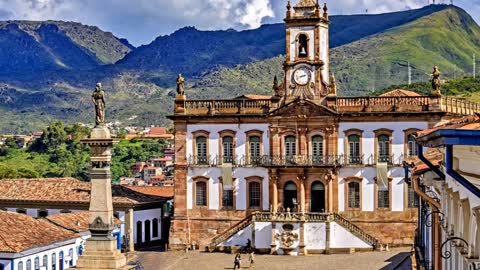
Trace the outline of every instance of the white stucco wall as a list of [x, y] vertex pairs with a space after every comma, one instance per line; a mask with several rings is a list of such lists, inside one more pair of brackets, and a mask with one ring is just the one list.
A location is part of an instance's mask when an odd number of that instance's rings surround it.
[[304, 33], [308, 35], [309, 39], [309, 47], [308, 45], [309, 53], [309, 60], [314, 60], [315, 52], [314, 43], [315, 37], [314, 30], [314, 26], [310, 26], [308, 27], [291, 27], [290, 30], [290, 61], [294, 62], [297, 58], [297, 43], [296, 41], [297, 37], [300, 33]]
[[428, 129], [428, 122], [395, 122], [390, 122], [342, 122], [339, 124], [338, 137], [338, 154], [340, 155], [345, 154], [345, 130], [356, 129], [363, 130], [362, 143], [362, 148], [364, 156], [364, 162], [367, 163], [367, 159], [374, 155], [374, 150], [375, 136], [374, 131], [381, 128], [393, 130], [392, 139], [392, 153], [396, 161], [400, 156], [404, 155], [405, 135], [404, 131], [408, 129], [415, 128], [421, 130]]
[[[362, 211], [374, 211], [375, 187], [375, 178], [377, 174], [376, 167], [365, 167], [361, 168], [345, 167], [340, 169], [339, 175], [338, 179], [339, 183], [338, 187], [339, 191], [339, 211], [345, 211], [345, 191], [346, 187], [345, 182], [345, 178], [354, 176], [363, 178], [362, 185]], [[391, 207], [392, 211], [404, 211], [404, 198], [406, 190], [404, 179], [404, 169], [399, 167], [389, 168], [388, 175], [393, 178], [391, 194], [392, 198], [392, 203]]]
[[[31, 259], [31, 266], [34, 270], [35, 262], [35, 258], [39, 257], [40, 267], [44, 266], [43, 263], [43, 256], [46, 255], [48, 260], [47, 265], [47, 269], [51, 269], [52, 263], [52, 254], [56, 254], [56, 266], [59, 270], [59, 256], [60, 252], [63, 252], [64, 260], [64, 269], [71, 268], [69, 262], [65, 259], [68, 257], [70, 249], [73, 249], [73, 266], [75, 266], [78, 258], [78, 248], [83, 242], [82, 238], [78, 238], [74, 243], [58, 247], [55, 245], [50, 245], [49, 249], [26, 256], [19, 258], [14, 259], [12, 264], [9, 263], [7, 268], [4, 270], [18, 270], [18, 264], [20, 261], [23, 262], [23, 268], [26, 269], [27, 261]], [[0, 258], [0, 263], [7, 260]]]
[[238, 232], [234, 235], [225, 241], [220, 244], [219, 246], [246, 246], [247, 244], [248, 239], [252, 240], [252, 231], [253, 225], [249, 225], [249, 226], [242, 230]]
[[367, 243], [355, 236], [343, 227], [334, 222], [330, 223], [330, 247], [333, 248], [371, 248], [371, 246]]
[[305, 238], [305, 243], [307, 250], [310, 249], [321, 250], [325, 249], [326, 245], [326, 224], [324, 223], [306, 223], [304, 224]]
[[[161, 224], [161, 217], [162, 213], [160, 208], [156, 208], [158, 209], [154, 209], [142, 210], [134, 211], [133, 217], [134, 221], [133, 220], [134, 238], [134, 243], [138, 243], [137, 234], [137, 222], [141, 220], [142, 224], [143, 237], [142, 241], [145, 241], [145, 236], [147, 232], [146, 230], [145, 221], [149, 220], [151, 225], [150, 226], [150, 241], [160, 240], [161, 238], [162, 233]], [[153, 237], [153, 226], [157, 225], [158, 229], [158, 237]], [[157, 224], [153, 224], [153, 219], [156, 219], [154, 218], [158, 219], [158, 224]]]
[[187, 145], [186, 152], [187, 158], [196, 154], [195, 153], [193, 147], [193, 132], [202, 130], [210, 132], [208, 144], [209, 155], [220, 155], [219, 142], [219, 132], [226, 130], [231, 130], [236, 132], [235, 151], [235, 155], [239, 157], [246, 155], [247, 139], [246, 132], [253, 130], [258, 130], [263, 132], [262, 145], [263, 145], [262, 154], [269, 154], [269, 149], [268, 124], [260, 123], [256, 124], [196, 124], [187, 126]]
[[[246, 177], [257, 176], [263, 178], [262, 189], [262, 196], [263, 200], [262, 205], [262, 210], [269, 210], [269, 197], [268, 174], [268, 170], [264, 168], [233, 168], [232, 174], [234, 178], [237, 178], [234, 184], [234, 194], [236, 197], [236, 210], [246, 210], [247, 206], [247, 194]], [[187, 208], [192, 210], [194, 202], [194, 193], [193, 178], [200, 176], [207, 177], [209, 178], [208, 191], [208, 205], [210, 210], [218, 210], [220, 207], [220, 186], [219, 179], [222, 175], [221, 168], [211, 167], [207, 168], [189, 168], [187, 175]]]
[[271, 231], [272, 229], [272, 224], [269, 222], [255, 222], [255, 243], [254, 243], [256, 248], [270, 248], [272, 237]]

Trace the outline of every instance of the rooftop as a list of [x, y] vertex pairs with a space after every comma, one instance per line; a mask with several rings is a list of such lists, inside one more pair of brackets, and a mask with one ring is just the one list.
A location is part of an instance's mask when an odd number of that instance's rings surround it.
[[[80, 233], [80, 232], [84, 232], [89, 230], [89, 222], [90, 214], [87, 210], [75, 213], [62, 213], [48, 216], [45, 219], [56, 225], [69, 230]], [[122, 224], [122, 222], [117, 218], [113, 218], [116, 225]]]
[[0, 211], [0, 252], [11, 253], [16, 253], [33, 248], [45, 246], [58, 242], [73, 239], [78, 237], [78, 234], [65, 229], [63, 229], [47, 221], [36, 219], [27, 215], [4, 211]]
[[472, 115], [463, 117], [461, 118], [455, 119], [437, 124], [434, 128], [421, 131], [417, 133], [417, 137], [422, 137], [426, 136], [435, 132], [435, 131], [448, 129], [465, 130], [480, 130], [480, 114], [475, 114], [477, 115]]
[[413, 91], [406, 90], [402, 89], [395, 89], [380, 96], [383, 97], [416, 97], [421, 96], [421, 95]]
[[[91, 183], [72, 178], [42, 178], [38, 179], [4, 179], [0, 181], [0, 202], [31, 202], [29, 203], [40, 202], [66, 204], [83, 204], [88, 205], [90, 201], [90, 197]], [[112, 192], [114, 206], [130, 206], [158, 202], [166, 198], [151, 196], [136, 192], [118, 185], [112, 185]]]
[[174, 187], [170, 187], [150, 186], [123, 186], [136, 192], [148, 195], [169, 198], [173, 198], [174, 194]]

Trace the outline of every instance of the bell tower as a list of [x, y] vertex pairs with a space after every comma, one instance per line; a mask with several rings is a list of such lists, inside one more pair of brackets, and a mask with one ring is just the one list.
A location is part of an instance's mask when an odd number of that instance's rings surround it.
[[329, 89], [329, 24], [328, 9], [326, 3], [322, 9], [319, 3], [312, 0], [300, 0], [294, 7], [288, 0], [285, 22], [286, 22], [286, 60], [284, 64], [285, 78], [285, 97], [287, 100], [299, 97], [306, 99], [319, 101], [328, 95]]

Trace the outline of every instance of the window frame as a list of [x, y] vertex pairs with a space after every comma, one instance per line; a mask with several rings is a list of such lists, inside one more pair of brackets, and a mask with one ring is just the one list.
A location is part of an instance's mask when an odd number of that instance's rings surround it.
[[19, 261], [17, 264], [17, 269], [20, 270], [24, 270], [24, 265], [23, 261]]
[[232, 206], [224, 206], [223, 201], [223, 191], [224, 193], [223, 184], [223, 179], [220, 175], [219, 180], [219, 199], [220, 209], [227, 210], [235, 210], [236, 208], [236, 183], [237, 179], [236, 177], [232, 177], [232, 186], [233, 184], [232, 195]]
[[378, 203], [379, 201], [379, 191], [378, 178], [376, 177], [374, 177], [375, 186], [374, 187], [374, 210], [377, 211], [392, 211], [393, 203], [393, 188], [392, 184], [393, 180], [393, 177], [388, 177], [388, 185], [387, 183], [389, 198], [388, 197], [389, 202], [389, 206], [384, 208], [385, 207], [380, 208]]
[[[344, 131], [344, 152], [346, 160], [346, 164], [356, 166], [360, 166], [364, 164], [363, 149], [363, 132], [365, 131], [358, 129], [350, 129]], [[355, 135], [359, 137], [359, 145], [358, 162], [350, 162], [350, 155], [351, 151], [350, 146], [350, 142], [349, 137], [353, 135]]]
[[[209, 208], [209, 178], [202, 176], [197, 176], [199, 177], [195, 177], [192, 179], [193, 185], [193, 207], [196, 208]], [[197, 205], [197, 183], [198, 183], [201, 182], [205, 183], [206, 187], [206, 193], [205, 191], [206, 201], [206, 205]]]
[[247, 142], [246, 149], [247, 159], [250, 165], [251, 163], [252, 165], [252, 158], [251, 160], [252, 155], [251, 150], [251, 145], [250, 138], [253, 137], [259, 137], [260, 141], [259, 142], [259, 159], [260, 157], [260, 160], [263, 155], [263, 132], [259, 130], [251, 130], [246, 132], [246, 136]]
[[152, 227], [152, 238], [158, 238], [159, 236], [159, 219], [157, 218], [153, 218], [151, 223]]
[[393, 153], [393, 130], [382, 128], [383, 129], [378, 129], [374, 131], [375, 136], [374, 157], [374, 164], [381, 163], [385, 163], [383, 162], [379, 162], [380, 155], [379, 150], [380, 152], [379, 143], [379, 137], [382, 136], [387, 136], [388, 138], [388, 159], [387, 163], [392, 165], [393, 161], [392, 159]]
[[[418, 155], [416, 147], [414, 147], [414, 150], [417, 155], [414, 155], [410, 156], [409, 149], [409, 139], [408, 141], [409, 136], [415, 135], [421, 129], [411, 128], [409, 129], [404, 130], [404, 157], [408, 158], [411, 157], [415, 157]], [[416, 145], [416, 140], [415, 143]]]
[[[363, 181], [363, 177], [352, 176], [344, 178], [345, 184], [344, 191], [345, 189], [345, 202], [344, 209], [347, 211], [362, 211], [363, 207], [363, 202], [362, 204], [363, 196], [363, 185], [362, 187]], [[352, 183], [357, 183], [359, 186], [359, 207], [350, 207], [349, 200], [349, 192], [350, 189], [349, 184]]]
[[[311, 157], [312, 163], [317, 164], [323, 163], [326, 157], [327, 150], [326, 149], [326, 138], [324, 133], [318, 132], [313, 132], [315, 133], [311, 133], [308, 139], [308, 144], [309, 150], [308, 152]], [[322, 144], [321, 149], [320, 158], [318, 159], [314, 154], [314, 141], [313, 141], [315, 137], [320, 137], [322, 138], [321, 143]]]
[[[197, 130], [199, 131], [192, 132], [193, 139], [192, 140], [192, 150], [194, 158], [194, 164], [197, 165], [206, 165], [206, 166], [210, 165], [210, 161], [209, 156], [210, 151], [209, 146], [210, 132], [203, 130]], [[200, 137], [205, 137], [206, 141], [206, 162], [199, 162], [199, 157], [198, 153], [197, 140]]]
[[[247, 205], [247, 209], [254, 210], [262, 210], [263, 208], [263, 178], [259, 176], [251, 176], [245, 178], [246, 182], [246, 193], [247, 199], [246, 201]], [[252, 183], [258, 183], [260, 188], [259, 193], [260, 191], [259, 198], [259, 206], [251, 206], [250, 195], [250, 184]]]
[[[296, 135], [288, 134], [284, 134], [286, 135], [282, 136], [282, 141], [283, 147], [282, 156], [284, 156], [286, 158], [290, 157], [290, 158], [294, 159], [298, 154], [299, 149], [298, 148], [298, 138]], [[294, 149], [295, 147], [293, 155], [289, 156], [287, 154], [287, 138], [294, 138], [294, 144], [295, 142]]]
[[[412, 182], [411, 184], [405, 183], [405, 189], [404, 204], [404, 208], [405, 210], [410, 209], [416, 209], [420, 206], [420, 202], [419, 200], [420, 198], [418, 194], [414, 191]], [[411, 206], [410, 203], [410, 190], [414, 195], [414, 201], [415, 201], [417, 205], [415, 206]]]
[[[232, 130], [223, 130], [219, 132], [219, 141], [218, 139], [219, 145], [219, 162], [221, 162], [221, 164], [226, 163], [230, 163], [235, 164], [236, 160], [236, 132]], [[224, 138], [227, 137], [231, 137], [232, 139], [232, 150], [231, 148], [232, 153], [231, 160], [233, 162], [228, 162], [224, 161]]]

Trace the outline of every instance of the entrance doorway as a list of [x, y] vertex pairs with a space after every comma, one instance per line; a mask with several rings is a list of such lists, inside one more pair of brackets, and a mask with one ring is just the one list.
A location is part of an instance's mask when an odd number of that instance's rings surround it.
[[151, 224], [150, 220], [146, 220], [145, 223], [145, 243], [148, 244], [150, 243], [151, 237], [150, 233], [151, 231]]
[[325, 212], [325, 187], [322, 182], [317, 181], [312, 184], [311, 189], [311, 212]]
[[296, 212], [298, 208], [297, 191], [297, 187], [295, 183], [291, 181], [287, 182], [284, 188], [284, 193], [283, 191], [284, 196], [283, 200], [284, 208], [285, 212], [289, 207], [292, 212]]
[[137, 240], [136, 242], [137, 246], [141, 246], [143, 238], [142, 222], [141, 221], [137, 221], [136, 240]]

